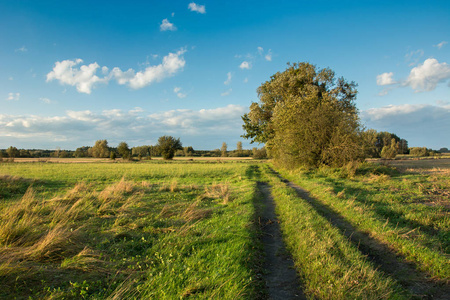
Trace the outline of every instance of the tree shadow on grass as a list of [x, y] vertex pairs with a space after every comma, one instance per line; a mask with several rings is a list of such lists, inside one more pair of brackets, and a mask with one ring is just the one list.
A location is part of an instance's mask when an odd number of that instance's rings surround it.
[[408, 261], [401, 255], [395, 253], [390, 249], [388, 245], [381, 243], [373, 238], [367, 233], [359, 230], [332, 208], [315, 198], [310, 196], [308, 192], [291, 182], [285, 179], [277, 172], [272, 169], [270, 170], [283, 181], [287, 185], [295, 190], [299, 196], [306, 201], [322, 216], [329, 220], [331, 224], [340, 230], [342, 234], [348, 238], [359, 250], [363, 254], [380, 270], [394, 279], [414, 296], [419, 298], [446, 299], [450, 293], [450, 286], [444, 282], [440, 281], [432, 280], [428, 274], [418, 269], [414, 263]]

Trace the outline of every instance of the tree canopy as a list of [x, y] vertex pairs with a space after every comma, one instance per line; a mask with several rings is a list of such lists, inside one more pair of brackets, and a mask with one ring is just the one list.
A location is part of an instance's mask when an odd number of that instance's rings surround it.
[[175, 154], [176, 150], [183, 150], [182, 145], [179, 138], [177, 139], [171, 136], [163, 136], [159, 137], [157, 146], [159, 149], [164, 159], [169, 160], [173, 158]]
[[312, 167], [323, 165], [340, 166], [362, 156], [359, 116], [354, 101], [357, 95], [356, 84], [352, 82], [348, 82], [343, 78], [335, 79], [335, 74], [330, 68], [320, 69], [309, 63], [303, 62], [288, 65], [287, 70], [275, 74], [257, 89], [260, 102], [253, 102], [250, 107], [250, 112], [242, 117], [244, 123], [243, 127], [246, 132], [242, 137], [251, 139], [251, 142], [265, 143], [268, 153], [274, 158], [275, 162], [287, 167], [305, 166]]

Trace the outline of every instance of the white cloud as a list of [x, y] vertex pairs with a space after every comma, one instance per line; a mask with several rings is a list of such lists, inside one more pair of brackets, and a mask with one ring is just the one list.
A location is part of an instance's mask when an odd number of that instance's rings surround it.
[[243, 81], [244, 83], [248, 83], [248, 78], [246, 77]]
[[181, 99], [186, 97], [187, 96], [186, 94], [181, 92], [182, 88], [181, 90], [181, 87], [175, 87], [173, 91], [177, 96], [177, 97]]
[[[164, 57], [161, 64], [153, 66], [149, 66], [142, 71], [136, 72], [131, 68], [126, 71], [122, 71], [118, 66], [114, 68], [108, 73], [109, 68], [105, 66], [101, 68], [96, 62], [88, 65], [82, 65], [78, 68], [75, 67], [83, 62], [81, 59], [76, 59], [75, 61], [67, 60], [55, 63], [55, 66], [51, 72], [47, 74], [47, 83], [53, 80], [57, 80], [62, 84], [76, 86], [78, 92], [90, 94], [97, 83], [107, 83], [114, 78], [118, 84], [123, 85], [127, 84], [130, 88], [137, 89], [142, 88], [154, 82], [159, 82], [168, 77], [174, 76], [178, 72], [182, 70], [185, 65], [185, 61], [183, 55], [186, 51], [184, 48], [174, 53], [170, 53]], [[96, 74], [100, 68], [104, 76], [100, 79]]]
[[161, 24], [160, 25], [160, 31], [176, 31], [177, 29], [177, 28], [174, 24], [169, 22], [168, 19], [163, 19]]
[[410, 147], [415, 146], [423, 146], [438, 149], [442, 147], [449, 147], [448, 142], [450, 139], [450, 131], [447, 129], [450, 128], [450, 106], [447, 102], [440, 105], [420, 104], [391, 105], [379, 108], [374, 108], [361, 112], [361, 118], [367, 127], [382, 131], [392, 132], [407, 140]]
[[20, 98], [20, 93], [11, 93], [13, 92], [9, 93], [7, 98], [6, 99], [6, 100], [11, 101], [18, 101]]
[[233, 73], [229, 72], [227, 74], [227, 79], [224, 83], [225, 85], [229, 85], [231, 83], [232, 79], [232, 74]]
[[174, 75], [183, 69], [185, 65], [185, 61], [182, 55], [187, 51], [182, 49], [175, 53], [170, 53], [164, 57], [162, 63], [158, 65], [154, 66], [149, 66], [143, 71], [137, 72], [135, 75], [133, 70], [131, 69], [125, 72], [121, 72], [119, 68], [115, 68], [115, 72], [114, 77], [118, 80], [119, 84], [123, 84], [128, 83], [130, 87], [134, 89], [138, 89], [146, 86], [154, 82], [159, 82], [165, 78], [170, 77]]
[[[211, 109], [202, 109], [198, 110], [184, 109], [173, 110], [159, 113], [149, 114], [139, 108], [126, 111], [115, 109], [107, 110], [97, 113], [88, 110], [84, 111], [68, 111], [63, 116], [46, 117], [31, 115], [10, 115], [0, 114], [0, 138], [7, 143], [23, 147], [28, 144], [30, 148], [40, 147], [48, 149], [54, 146], [62, 146], [74, 149], [83, 145], [93, 145], [96, 139], [106, 139], [112, 145], [125, 140], [131, 145], [155, 144], [159, 136], [167, 134], [181, 137], [184, 144], [186, 140], [188, 145], [197, 144], [212, 149], [220, 146], [222, 142], [230, 137], [235, 138], [242, 134], [242, 124], [241, 117], [248, 109], [239, 105], [228, 105], [228, 106]], [[54, 141], [65, 141], [65, 145], [58, 144]]]
[[433, 46], [436, 47], [440, 50], [442, 47], [448, 43], [447, 41], [443, 41], [441, 42], [436, 45]]
[[222, 93], [221, 92], [221, 96], [227, 96], [231, 94], [232, 90], [232, 88], [231, 88], [226, 91]]
[[44, 103], [49, 104], [53, 103], [52, 102], [49, 98], [43, 97], [39, 98], [39, 100], [40, 100]]
[[79, 69], [74, 67], [84, 61], [81, 59], [76, 59], [75, 61], [67, 60], [55, 63], [55, 66], [51, 72], [47, 74], [47, 82], [57, 79], [60, 83], [75, 86], [79, 92], [84, 93], [90, 94], [93, 88], [96, 83], [106, 83], [108, 79], [104, 78], [100, 78], [95, 74], [97, 70], [100, 66], [96, 62], [88, 65], [82, 65]]
[[247, 62], [249, 61], [244, 61], [240, 64], [239, 68], [244, 69], [251, 69], [251, 63]]
[[393, 81], [393, 72], [389, 72], [388, 74], [387, 72], [382, 74], [381, 74], [377, 76], [377, 85], [383, 86], [386, 85], [391, 85], [396, 83], [394, 79]]
[[258, 48], [257, 46], [257, 50], [260, 55], [263, 55], [264, 49], [263, 48], [259, 46]]
[[15, 52], [23, 52], [21, 53], [26, 52], [29, 50], [24, 46], [20, 47], [22, 48], [15, 49]]
[[191, 2], [188, 6], [188, 7], [190, 11], [194, 11], [199, 13], [204, 14], [206, 13], [205, 6], [206, 5], [199, 5], [193, 2]]
[[424, 63], [412, 69], [404, 85], [411, 86], [416, 92], [425, 91], [430, 91], [435, 89], [438, 83], [444, 82], [450, 79], [450, 66], [445, 63], [439, 63], [435, 58], [430, 58], [426, 60], [425, 59]]

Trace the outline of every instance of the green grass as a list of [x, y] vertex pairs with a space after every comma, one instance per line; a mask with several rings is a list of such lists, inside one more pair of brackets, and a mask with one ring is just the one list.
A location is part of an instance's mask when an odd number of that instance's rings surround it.
[[272, 192], [276, 206], [276, 210], [281, 222], [281, 227], [287, 246], [291, 253], [302, 280], [306, 294], [313, 298], [322, 299], [405, 299], [410, 295], [392, 279], [379, 272], [353, 244], [335, 227], [324, 217], [319, 214], [307, 201], [299, 197], [296, 191], [285, 184], [265, 165], [264, 172], [265, 179], [272, 185]]
[[226, 299], [244, 298], [253, 299], [260, 297], [262, 288], [255, 271], [259, 250], [254, 220], [255, 214], [254, 205], [256, 183], [246, 176], [251, 165], [247, 163], [205, 164], [172, 163], [112, 164], [66, 164], [25, 163], [0, 165], [0, 174], [8, 174], [2, 178], [2, 202], [0, 220], [0, 298], [93, 299], [130, 299], [135, 298], [178, 299], [182, 298], [205, 299], [215, 298]]
[[310, 172], [293, 172], [281, 171], [284, 176], [310, 191], [312, 195], [339, 214], [355, 227], [369, 234], [380, 243], [386, 244], [396, 252], [416, 264], [419, 269], [427, 273], [432, 277], [446, 283], [450, 278], [450, 263], [449, 259], [450, 249], [450, 220], [448, 212], [449, 199], [448, 194], [450, 179], [448, 173], [437, 176], [429, 173], [401, 173], [392, 168], [367, 164], [358, 167], [350, 178], [340, 170], [334, 169], [326, 169]]

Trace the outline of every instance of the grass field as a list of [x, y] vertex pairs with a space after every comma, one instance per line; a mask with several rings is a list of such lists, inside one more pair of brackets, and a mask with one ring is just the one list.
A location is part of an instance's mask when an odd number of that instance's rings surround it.
[[1, 177], [0, 272], [0, 298], [65, 299], [95, 298], [128, 299], [133, 297], [140, 298], [169, 299], [192, 297], [201, 299], [245, 297], [258, 298], [261, 290], [254, 269], [258, 245], [254, 223], [254, 196], [255, 182], [248, 179], [248, 164], [223, 164], [153, 163], [142, 164], [4, 164], [0, 166]]
[[450, 228], [449, 209], [450, 173], [445, 160], [441, 159], [441, 164], [421, 162], [420, 168], [408, 162], [395, 161], [396, 166], [366, 164], [340, 169], [321, 169], [316, 171], [274, 172], [270, 164], [250, 160], [162, 161], [148, 161], [136, 163], [59, 163], [29, 162], [0, 164], [0, 298], [9, 299], [233, 299], [263, 299], [268, 296], [265, 287], [259, 218], [262, 195], [259, 182], [265, 182], [271, 190], [285, 243], [292, 257], [301, 282], [301, 288], [308, 298], [327, 299], [401, 299], [431, 297], [442, 300], [449, 290], [450, 270]]

